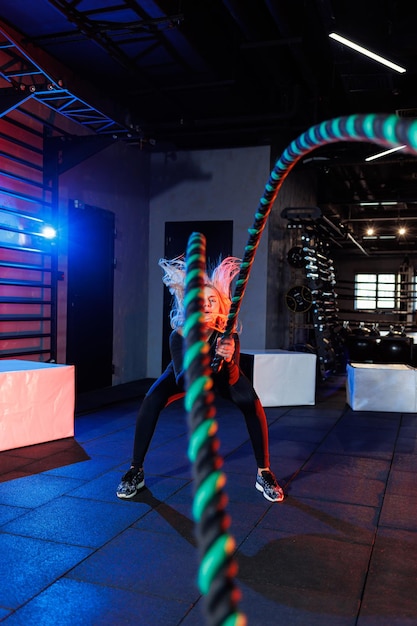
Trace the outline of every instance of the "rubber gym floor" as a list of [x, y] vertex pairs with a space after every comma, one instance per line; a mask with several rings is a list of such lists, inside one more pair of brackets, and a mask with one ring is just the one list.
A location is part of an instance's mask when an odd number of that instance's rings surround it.
[[[417, 413], [355, 412], [346, 404], [345, 377], [341, 374], [319, 387], [315, 405], [267, 408], [272, 467], [288, 495], [282, 504], [269, 503], [254, 487], [256, 469], [242, 415], [227, 401], [217, 402], [218, 436], [228, 499], [226, 509], [231, 517], [230, 534], [236, 542], [235, 560], [239, 568], [233, 581], [242, 595], [237, 607], [251, 625], [268, 626], [408, 626], [417, 623]], [[150, 381], [146, 380], [77, 397], [75, 437], [0, 453], [0, 620], [9, 626], [125, 625], [146, 626], [200, 626], [212, 620], [196, 581], [200, 561], [192, 513], [193, 491], [192, 470], [187, 456], [188, 428], [181, 400], [163, 410], [145, 465], [146, 487], [128, 502], [116, 498], [117, 483], [129, 465], [136, 413]]]

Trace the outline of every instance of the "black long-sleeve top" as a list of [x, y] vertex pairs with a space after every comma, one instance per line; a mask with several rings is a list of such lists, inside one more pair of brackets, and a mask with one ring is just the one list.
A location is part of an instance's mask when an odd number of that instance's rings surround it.
[[[171, 356], [171, 361], [166, 369], [172, 369], [177, 384], [181, 391], [184, 389], [184, 370], [183, 359], [185, 346], [183, 336], [175, 330], [170, 335], [169, 343]], [[232, 335], [235, 345], [235, 350], [232, 360], [229, 362], [224, 361], [222, 367], [218, 373], [214, 374], [214, 381], [217, 377], [221, 377], [222, 382], [233, 386], [238, 380], [240, 375], [239, 361], [240, 363], [240, 343], [238, 333]], [[210, 351], [211, 360], [215, 355], [217, 339], [221, 336], [219, 332], [213, 332], [209, 339]]]

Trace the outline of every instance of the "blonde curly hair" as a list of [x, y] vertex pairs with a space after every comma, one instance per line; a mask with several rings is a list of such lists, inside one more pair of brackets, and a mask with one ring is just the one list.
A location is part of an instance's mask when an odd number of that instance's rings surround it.
[[[225, 329], [231, 304], [231, 285], [233, 280], [239, 272], [241, 260], [235, 257], [229, 256], [219, 262], [217, 266], [211, 269], [204, 274], [204, 284], [209, 287], [215, 290], [218, 295], [220, 309], [212, 326], [216, 330], [222, 333]], [[172, 329], [177, 330], [183, 326], [185, 319], [184, 299], [186, 272], [186, 263], [183, 255], [170, 260], [166, 259], [160, 259], [158, 263], [164, 272], [163, 281], [169, 290], [173, 297], [172, 307], [170, 313], [170, 321]], [[235, 327], [238, 325], [236, 319]]]

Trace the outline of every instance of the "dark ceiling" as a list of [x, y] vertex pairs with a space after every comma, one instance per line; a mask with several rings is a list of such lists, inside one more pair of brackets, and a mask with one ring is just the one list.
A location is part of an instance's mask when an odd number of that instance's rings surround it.
[[[108, 130], [125, 132], [126, 139], [143, 149], [163, 151], [261, 145], [271, 145], [277, 159], [289, 143], [310, 127], [327, 119], [358, 113], [393, 113], [404, 118], [417, 117], [417, 38], [415, 34], [417, 3], [391, 0], [255, 0], [31, 0], [1, 0], [0, 13], [2, 35], [19, 45], [13, 53], [26, 55], [57, 85], [61, 85], [115, 122]], [[368, 163], [363, 159], [384, 148], [368, 142], [345, 141], [322, 146], [297, 165], [318, 171], [320, 209], [335, 225], [347, 225], [358, 246], [343, 232], [334, 236], [344, 248], [360, 251], [361, 246], [370, 254], [383, 250], [409, 253], [417, 249], [417, 157], [399, 152]], [[328, 38], [333, 30], [405, 67], [407, 72], [400, 74]], [[379, 231], [390, 234], [400, 221], [407, 221], [410, 234], [398, 240], [362, 239], [364, 225], [372, 221]], [[10, 60], [3, 58], [0, 71], [5, 86], [29, 80], [27, 76], [10, 73]], [[359, 206], [363, 201], [381, 203], [372, 207]], [[105, 132], [104, 126], [96, 126], [95, 132]], [[38, 80], [32, 72], [30, 81]]]

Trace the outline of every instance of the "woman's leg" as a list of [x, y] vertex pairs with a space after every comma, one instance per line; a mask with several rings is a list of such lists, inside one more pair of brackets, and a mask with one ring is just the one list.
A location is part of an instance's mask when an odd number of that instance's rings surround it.
[[160, 413], [165, 406], [171, 396], [178, 392], [178, 388], [175, 381], [175, 377], [173, 373], [168, 371], [163, 373], [159, 379], [154, 383], [148, 391], [143, 401], [137, 416], [134, 441], [133, 449], [132, 466], [139, 468], [143, 466], [144, 459], [153, 436]]
[[260, 491], [266, 499], [272, 502], [282, 502], [284, 499], [284, 493], [269, 465], [269, 450], [268, 429], [266, 415], [261, 403], [250, 381], [242, 374], [236, 384], [230, 387], [230, 398], [240, 409], [244, 415], [246, 424], [254, 452], [258, 468], [255, 484], [256, 489]]
[[159, 415], [170, 397], [175, 394], [178, 390], [173, 373], [166, 370], [156, 382], [150, 388], [143, 401], [137, 416], [133, 450], [133, 455], [131, 466], [122, 478], [117, 488], [116, 495], [122, 499], [128, 499], [134, 497], [138, 491], [144, 487], [145, 481], [143, 466], [144, 459], [150, 444], [156, 425]]
[[268, 429], [266, 415], [261, 403], [250, 381], [242, 374], [236, 384], [229, 387], [229, 396], [232, 401], [242, 412], [244, 416], [246, 425], [253, 449], [258, 468], [269, 468], [269, 448]]

